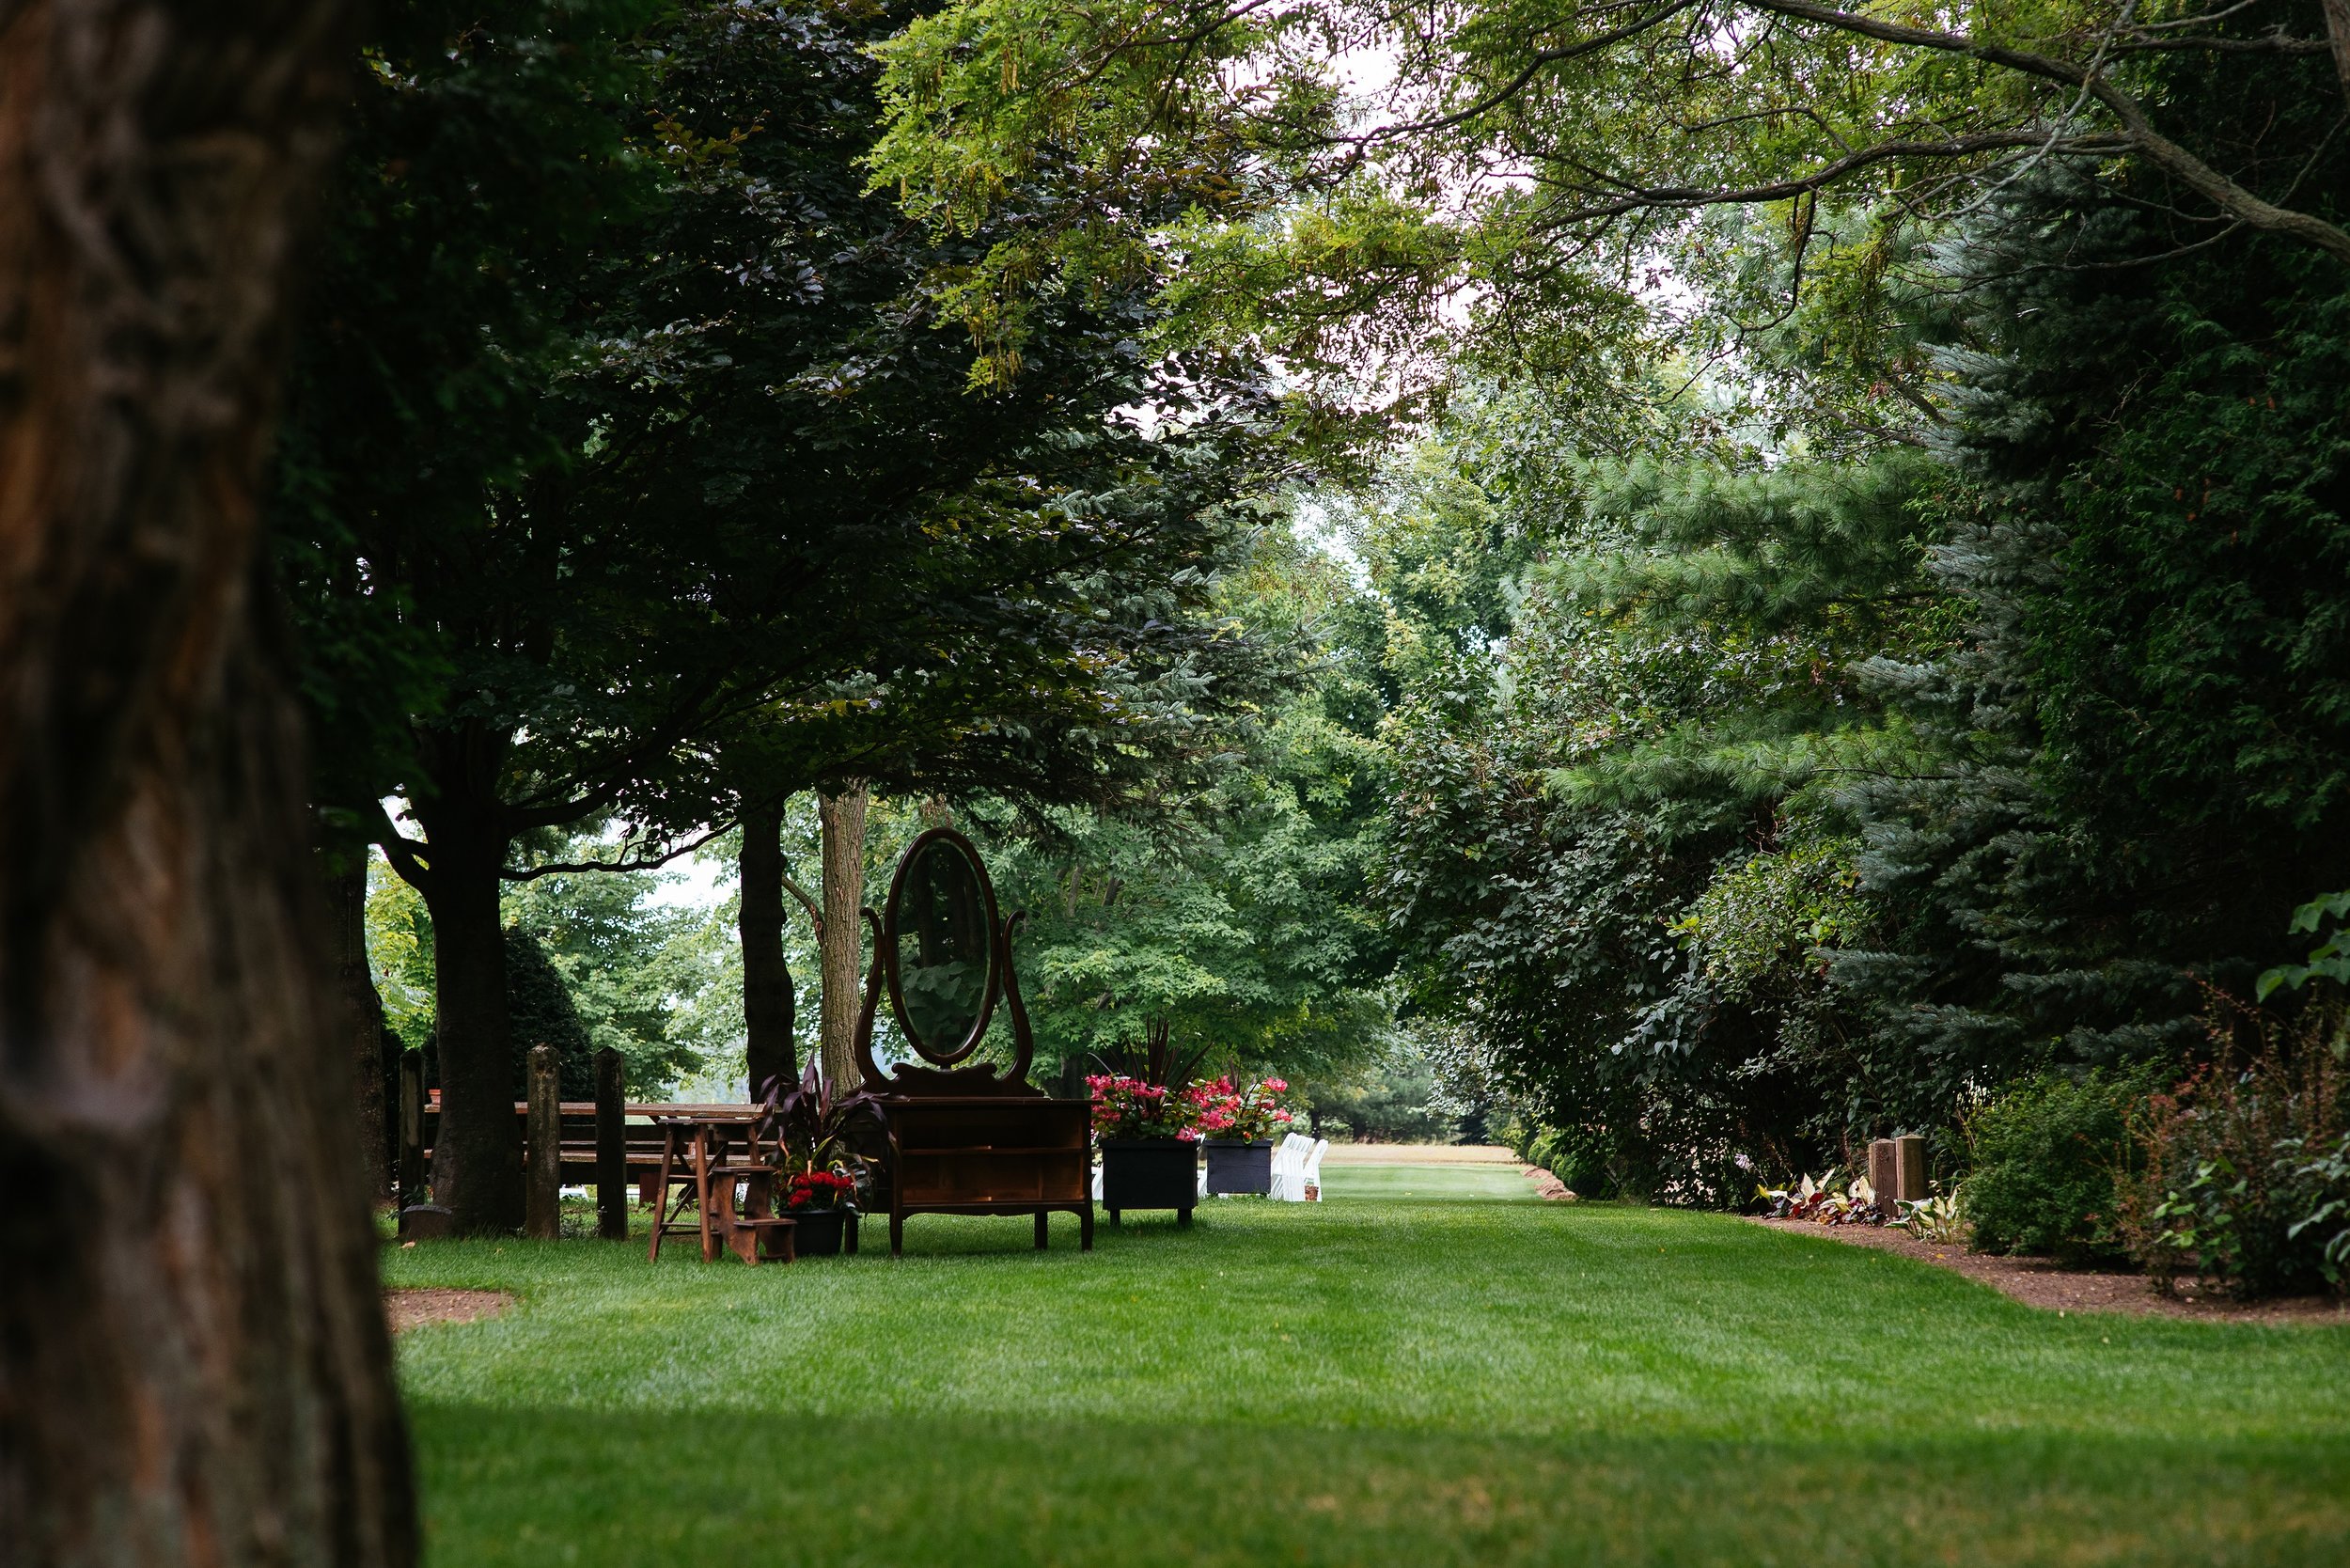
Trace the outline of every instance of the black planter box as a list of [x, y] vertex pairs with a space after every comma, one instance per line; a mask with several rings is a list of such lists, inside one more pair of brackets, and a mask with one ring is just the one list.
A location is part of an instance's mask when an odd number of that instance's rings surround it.
[[1103, 1143], [1103, 1203], [1113, 1224], [1118, 1223], [1122, 1209], [1175, 1209], [1180, 1224], [1188, 1224], [1198, 1199], [1197, 1144], [1186, 1140], [1115, 1140]]
[[801, 1257], [840, 1255], [845, 1243], [847, 1252], [853, 1255], [856, 1252], [856, 1215], [853, 1209], [786, 1211], [796, 1221], [793, 1232], [796, 1256]]
[[1207, 1193], [1269, 1195], [1272, 1140], [1207, 1139], [1204, 1144], [1207, 1153]]

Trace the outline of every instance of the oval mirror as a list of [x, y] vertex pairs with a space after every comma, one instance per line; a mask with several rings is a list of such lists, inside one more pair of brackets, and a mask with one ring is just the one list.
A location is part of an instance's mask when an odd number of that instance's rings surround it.
[[941, 835], [916, 845], [901, 869], [892, 898], [888, 926], [894, 936], [893, 997], [899, 1020], [916, 1051], [934, 1062], [949, 1065], [974, 1050], [992, 1009], [993, 934], [988, 895], [973, 855], [957, 839]]

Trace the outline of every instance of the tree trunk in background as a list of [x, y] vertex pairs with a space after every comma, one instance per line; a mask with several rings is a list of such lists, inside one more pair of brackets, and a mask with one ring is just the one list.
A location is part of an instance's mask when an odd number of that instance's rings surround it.
[[820, 794], [822, 877], [823, 928], [819, 947], [822, 988], [820, 1024], [821, 1058], [824, 1077], [837, 1090], [854, 1089], [861, 1080], [854, 1055], [854, 1035], [862, 1000], [863, 866], [868, 789], [860, 779], [835, 794]]
[[30, 0], [0, 11], [0, 1547], [11, 1566], [328, 1564], [405, 1568], [416, 1554], [410, 1474], [361, 1179], [302, 768], [299, 718], [254, 602], [258, 484], [275, 393], [296, 227], [328, 148], [331, 109], [346, 95], [338, 6], [294, 0], [230, 8]]
[[751, 1102], [760, 1104], [777, 1084], [787, 1089], [797, 1079], [794, 988], [786, 959], [784, 864], [780, 842], [781, 810], [773, 807], [745, 807], [741, 818], [742, 845], [739, 855], [739, 933], [743, 955], [747, 1090]]
[[509, 841], [503, 832], [474, 819], [484, 814], [441, 801], [429, 807], [420, 802], [414, 807], [427, 825], [432, 849], [431, 868], [419, 886], [432, 919], [434, 935], [435, 1039], [442, 1100], [430, 1173], [433, 1200], [451, 1212], [450, 1225], [457, 1234], [500, 1234], [514, 1231], [525, 1220], [522, 1144], [514, 1105], [522, 1091], [509, 1038], [500, 873]]
[[2346, 101], [2350, 101], [2350, 0], [2322, 0], [2322, 10], [2326, 24], [2331, 52], [2337, 73], [2338, 84]]
[[386, 1027], [380, 996], [373, 983], [367, 945], [366, 906], [368, 866], [366, 843], [335, 845], [324, 854], [327, 928], [338, 1002], [337, 1033], [347, 1056], [358, 1117], [359, 1160], [367, 1193], [376, 1201], [393, 1197], [389, 1120], [386, 1104]]

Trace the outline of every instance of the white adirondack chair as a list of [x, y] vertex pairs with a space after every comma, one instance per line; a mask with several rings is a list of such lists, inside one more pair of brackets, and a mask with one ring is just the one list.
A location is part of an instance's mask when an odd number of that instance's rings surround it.
[[1322, 1197], [1320, 1173], [1323, 1158], [1329, 1146], [1329, 1141], [1325, 1138], [1314, 1142], [1309, 1152], [1304, 1155], [1299, 1179], [1299, 1194], [1304, 1200], [1320, 1201]]
[[1276, 1200], [1300, 1201], [1305, 1200], [1305, 1162], [1314, 1146], [1313, 1140], [1296, 1133], [1286, 1134], [1272, 1154], [1269, 1196]]

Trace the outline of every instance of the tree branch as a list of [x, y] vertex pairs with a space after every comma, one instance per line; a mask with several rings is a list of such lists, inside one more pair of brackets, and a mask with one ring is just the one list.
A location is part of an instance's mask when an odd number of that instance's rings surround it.
[[612, 861], [551, 862], [525, 868], [501, 868], [500, 877], [507, 882], [525, 882], [553, 874], [597, 873], [623, 873], [657, 869], [701, 848], [732, 826], [730, 822], [708, 829], [700, 836], [654, 856], [628, 859], [624, 847], [621, 858]]
[[[1617, 216], [1653, 208], [1694, 208], [1716, 205], [1762, 204], [1812, 194], [1866, 166], [1892, 160], [1914, 158], [1959, 158], [1981, 152], [2037, 149], [2048, 145], [2045, 133], [2018, 131], [1983, 133], [1935, 141], [1903, 139], [1865, 148], [1823, 165], [1810, 174], [1761, 185], [1729, 188], [1627, 186], [1621, 198], [1572, 210], [1550, 220], [1557, 227]], [[2066, 151], [2107, 152], [2123, 150], [2136, 143], [2115, 136], [2067, 138], [2058, 145]]]
[[428, 860], [418, 854], [430, 855], [429, 845], [403, 836], [381, 803], [377, 800], [375, 808], [378, 830], [371, 836], [371, 842], [382, 848], [396, 873], [420, 891], [424, 890], [432, 874]]
[[820, 901], [787, 872], [782, 877], [783, 886], [796, 897], [807, 913], [813, 923], [821, 943], [824, 923]]
[[1461, 110], [1433, 118], [1396, 126], [1378, 127], [1358, 135], [1332, 136], [1327, 141], [1367, 147], [1376, 142], [1448, 129], [1481, 116], [1521, 93], [1543, 68], [1591, 54], [1652, 30], [1695, 5], [1698, 0], [1672, 0], [1664, 8], [1577, 43], [1536, 52], [1514, 77]]
[[[2261, 198], [2154, 129], [2142, 106], [2100, 71], [2039, 54], [1982, 41], [1965, 35], [1913, 27], [1801, 0], [1741, 0], [1756, 11], [1806, 21], [1886, 42], [1966, 56], [2040, 79], [2083, 88], [2119, 121], [2134, 149], [2247, 226], [2297, 239], [2350, 265], [2350, 232], [2314, 216], [2279, 207]], [[2350, 6], [2350, 0], [2326, 0], [2330, 25], [2333, 6]]]

